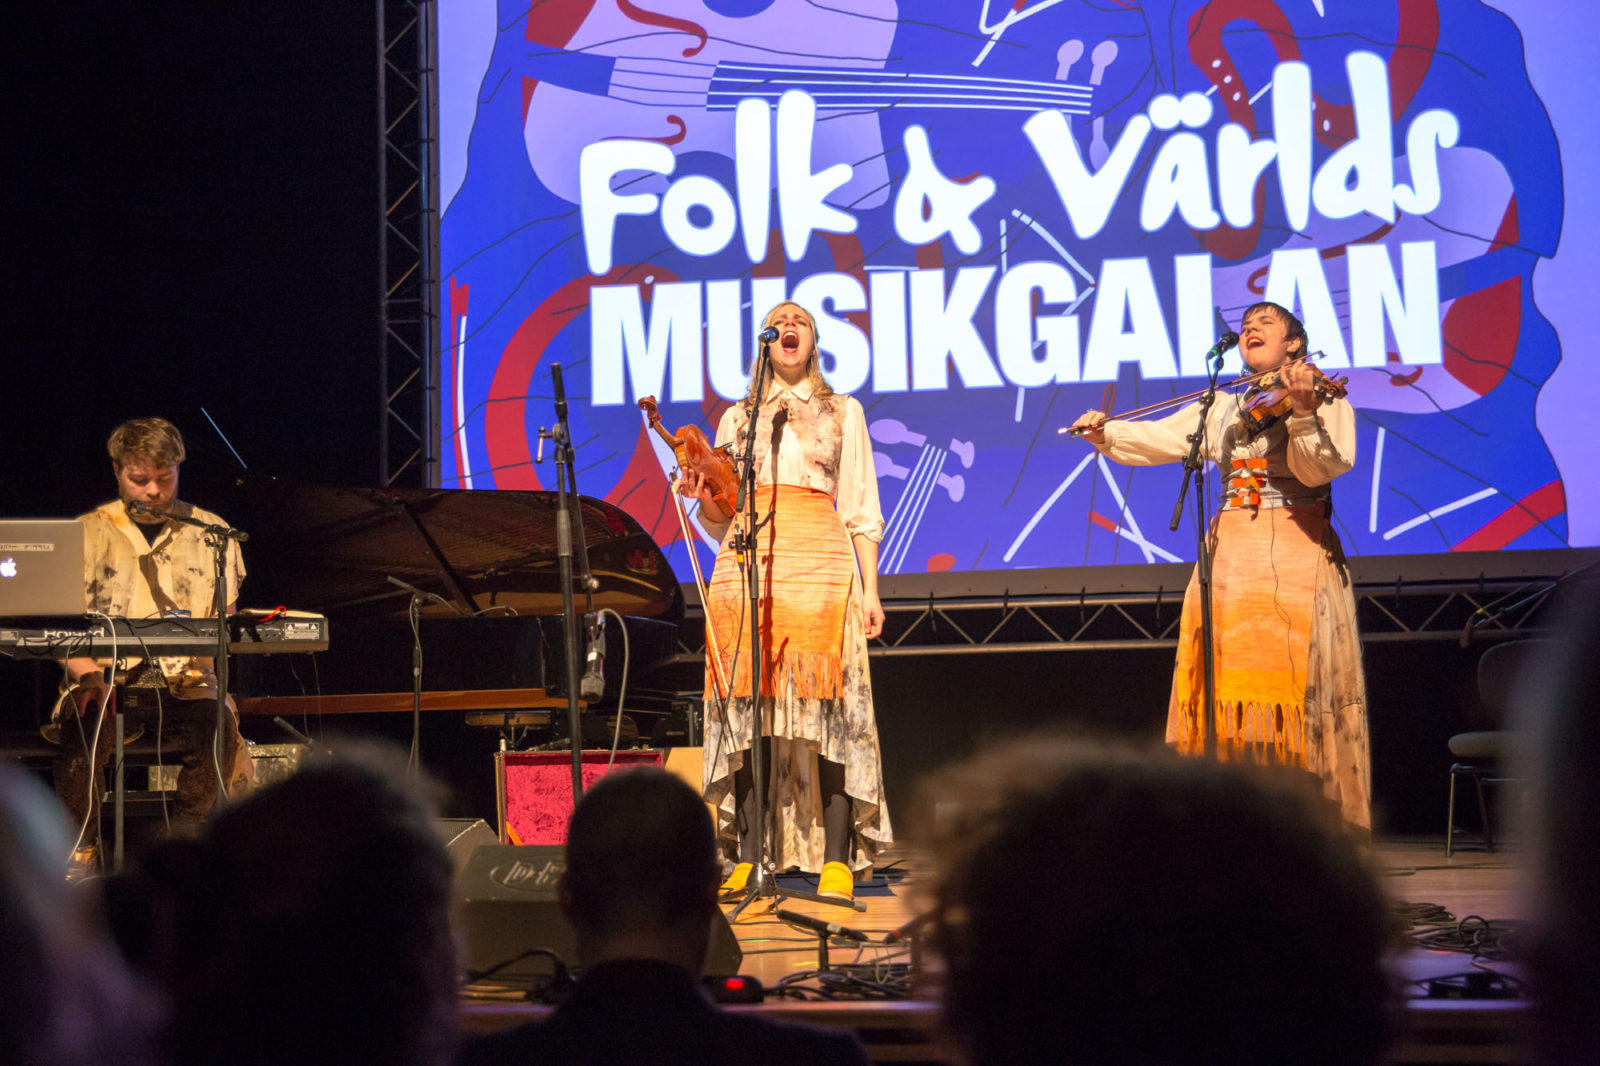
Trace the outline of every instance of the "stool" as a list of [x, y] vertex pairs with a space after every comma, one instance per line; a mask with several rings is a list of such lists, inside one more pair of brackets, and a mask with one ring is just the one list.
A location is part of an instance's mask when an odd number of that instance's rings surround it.
[[1502, 774], [1501, 768], [1510, 762], [1509, 754], [1519, 735], [1514, 731], [1497, 728], [1520, 693], [1522, 679], [1535, 661], [1548, 650], [1548, 641], [1531, 639], [1510, 641], [1488, 648], [1478, 662], [1477, 684], [1480, 700], [1487, 714], [1477, 714], [1479, 729], [1452, 735], [1447, 743], [1454, 760], [1450, 767], [1446, 841], [1446, 857], [1452, 856], [1455, 837], [1460, 831], [1456, 824], [1457, 781], [1464, 777], [1471, 778], [1477, 796], [1484, 847], [1492, 852], [1495, 838], [1484, 786], [1512, 783], [1517, 779]]
[[1452, 856], [1455, 836], [1462, 831], [1456, 824], [1457, 781], [1464, 776], [1472, 780], [1477, 798], [1485, 850], [1494, 851], [1493, 827], [1484, 788], [1485, 784], [1498, 785], [1514, 779], [1500, 775], [1497, 769], [1511, 733], [1507, 731], [1484, 731], [1458, 734], [1450, 739], [1449, 748], [1460, 760], [1450, 766], [1449, 795], [1447, 815], [1446, 856]]

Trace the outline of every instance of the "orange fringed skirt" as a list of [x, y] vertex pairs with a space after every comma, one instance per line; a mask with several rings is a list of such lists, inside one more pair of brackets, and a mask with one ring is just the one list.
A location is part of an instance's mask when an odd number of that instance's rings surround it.
[[[835, 699], [840, 696], [842, 681], [841, 654], [847, 608], [855, 564], [850, 543], [830, 495], [800, 486], [777, 484], [757, 487], [757, 514], [773, 516], [759, 534], [757, 554], [761, 584], [759, 605], [761, 642], [763, 647], [762, 696], [771, 697], [776, 693], [799, 698]], [[751, 693], [751, 658], [745, 651], [749, 644], [748, 595], [740, 560], [727, 542], [719, 553], [709, 590], [708, 622], [715, 639], [706, 646], [717, 648], [734, 697], [749, 697]], [[708, 667], [705, 694], [708, 700], [720, 696], [718, 675]]]
[[[1339, 543], [1321, 506], [1222, 510], [1213, 527], [1213, 608], [1216, 642], [1214, 727], [1218, 759], [1287, 765], [1311, 770], [1351, 826], [1370, 827], [1369, 756], [1364, 683], [1353, 596]], [[1199, 588], [1194, 575], [1184, 601], [1165, 739], [1182, 754], [1203, 754], [1199, 707], [1203, 698]]]

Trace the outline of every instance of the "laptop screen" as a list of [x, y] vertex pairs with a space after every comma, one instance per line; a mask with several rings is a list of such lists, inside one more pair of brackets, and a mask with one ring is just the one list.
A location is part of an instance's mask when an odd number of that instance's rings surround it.
[[0, 519], [0, 617], [82, 616], [85, 612], [84, 561], [85, 528], [78, 520], [24, 520]]

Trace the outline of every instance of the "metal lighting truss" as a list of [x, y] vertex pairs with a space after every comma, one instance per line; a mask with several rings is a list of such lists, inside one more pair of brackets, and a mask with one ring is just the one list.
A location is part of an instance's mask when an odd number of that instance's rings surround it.
[[382, 485], [438, 486], [439, 365], [437, 179], [438, 120], [435, 76], [437, 60], [434, 0], [375, 0], [377, 29], [377, 111], [378, 131], [380, 384], [379, 475]]
[[[1176, 647], [1184, 589], [1149, 592], [1058, 594], [885, 601], [885, 632], [869, 646], [871, 656], [954, 655], [1053, 651], [1100, 651]], [[1530, 635], [1542, 631], [1537, 609], [1556, 585], [1554, 577], [1360, 586], [1355, 592], [1361, 637], [1366, 643], [1458, 639], [1468, 627], [1479, 639]], [[704, 655], [704, 629], [697, 606], [679, 629], [678, 661], [697, 659]]]

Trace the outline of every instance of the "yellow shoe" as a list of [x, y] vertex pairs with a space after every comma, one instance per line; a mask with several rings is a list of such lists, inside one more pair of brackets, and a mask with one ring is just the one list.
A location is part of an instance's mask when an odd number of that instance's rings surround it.
[[818, 891], [820, 895], [847, 900], [853, 900], [854, 875], [844, 863], [830, 862], [824, 865], [819, 876]]
[[745, 891], [749, 877], [753, 870], [753, 864], [748, 862], [741, 862], [736, 865], [733, 871], [720, 888], [720, 893], [733, 893]]
[[98, 875], [98, 848], [91, 845], [76, 848], [67, 866], [65, 878], [68, 883], [75, 883]]

